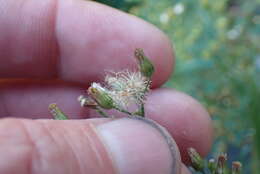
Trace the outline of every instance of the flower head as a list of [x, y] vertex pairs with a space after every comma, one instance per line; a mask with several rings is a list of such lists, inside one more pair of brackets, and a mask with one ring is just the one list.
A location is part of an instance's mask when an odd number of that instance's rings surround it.
[[113, 99], [117, 106], [126, 109], [129, 105], [134, 104], [139, 104], [143, 102], [144, 102], [145, 97], [145, 93], [148, 91], [150, 83], [149, 82], [141, 73], [142, 72], [137, 72], [121, 71], [123, 72], [111, 73], [106, 75], [105, 80], [108, 86], [106, 87], [109, 89], [109, 93], [110, 95]]
[[[143, 49], [135, 49], [135, 56], [138, 63], [139, 71], [135, 72], [131, 72], [127, 70], [122, 71], [118, 72], [110, 72], [106, 74], [105, 79], [105, 83], [103, 87], [100, 83], [92, 83], [88, 90], [88, 97], [80, 96], [78, 99], [82, 107], [88, 107], [94, 109], [104, 117], [109, 117], [102, 109], [114, 109], [118, 111], [132, 116], [136, 115], [145, 117], [145, 112], [144, 105], [146, 97], [146, 94], [149, 90], [151, 82], [151, 77], [154, 71], [154, 67], [152, 63], [144, 54]], [[129, 111], [129, 110], [137, 109], [133, 111]]]

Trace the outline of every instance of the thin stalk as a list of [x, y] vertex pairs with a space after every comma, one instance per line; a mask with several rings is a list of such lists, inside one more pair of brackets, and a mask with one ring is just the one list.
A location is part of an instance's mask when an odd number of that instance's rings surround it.
[[[142, 100], [141, 103], [138, 113], [137, 111], [136, 114], [140, 116], [145, 117], [145, 113], [144, 104]], [[145, 90], [144, 88], [144, 93], [148, 92], [149, 86], [151, 83], [151, 77], [150, 79], [149, 77], [148, 82], [146, 85]]]
[[119, 111], [127, 114], [131, 116], [134, 114], [126, 110], [125, 110], [117, 107], [113, 108]]
[[137, 115], [143, 117], [144, 117], [144, 106], [143, 102], [140, 106], [140, 107], [137, 111], [133, 113], [133, 115]]
[[98, 107], [96, 107], [95, 110], [102, 116], [107, 118], [110, 117], [109, 115], [100, 108]]
[[140, 107], [140, 110], [139, 115], [143, 117], [145, 116], [144, 103], [142, 103]]

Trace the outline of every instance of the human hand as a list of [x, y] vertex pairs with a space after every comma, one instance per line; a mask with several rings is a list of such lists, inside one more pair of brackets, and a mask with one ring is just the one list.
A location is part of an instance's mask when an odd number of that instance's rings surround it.
[[[180, 160], [179, 149], [182, 157], [182, 162], [188, 164], [186, 149], [193, 146], [201, 155], [206, 155], [210, 148], [212, 139], [212, 125], [207, 112], [199, 103], [184, 93], [171, 89], [159, 88], [170, 76], [174, 64], [170, 42], [165, 35], [153, 26], [135, 17], [105, 6], [90, 1], [74, 0], [0, 0], [0, 95], [0, 117], [21, 117], [19, 118], [3, 118], [0, 122], [0, 174], [39, 174], [43, 173], [54, 174], [101, 174], [105, 173], [144, 174], [189, 173]], [[84, 120], [73, 120], [59, 121], [47, 119], [41, 119], [35, 120], [35, 118], [50, 118], [47, 108], [49, 104], [55, 102], [72, 118], [89, 118], [95, 116], [91, 111], [80, 108], [79, 103], [75, 100], [91, 82], [102, 78], [104, 70], [119, 70], [134, 67], [133, 52], [134, 48], [143, 48], [148, 56], [152, 59], [156, 69], [153, 79], [153, 89], [148, 98], [146, 105], [146, 111], [147, 117], [154, 120], [167, 129], [177, 143], [172, 156], [163, 136], [156, 129], [144, 122], [125, 118], [116, 120], [100, 118], [95, 118]]]

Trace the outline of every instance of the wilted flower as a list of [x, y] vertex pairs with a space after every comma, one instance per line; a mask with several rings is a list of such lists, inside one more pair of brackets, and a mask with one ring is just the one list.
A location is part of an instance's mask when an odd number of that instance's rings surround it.
[[109, 94], [117, 106], [126, 110], [128, 106], [132, 104], [140, 104], [144, 102], [145, 97], [145, 93], [149, 90], [149, 86], [150, 86], [149, 82], [140, 72], [136, 72], [122, 71], [123, 72], [111, 73], [106, 75], [105, 80], [108, 86], [107, 87], [109, 90]]
[[[143, 49], [135, 49], [135, 56], [138, 61], [139, 71], [135, 72], [131, 72], [127, 70], [122, 71], [118, 72], [108, 72], [105, 77], [105, 83], [103, 86], [99, 83], [92, 83], [88, 90], [88, 97], [80, 96], [78, 99], [82, 107], [88, 107], [96, 110], [100, 114], [105, 117], [110, 117], [103, 109], [114, 109], [120, 112], [133, 116], [140, 116], [144, 117], [145, 115], [144, 105], [146, 97], [146, 94], [149, 90], [151, 82], [151, 77], [154, 71], [154, 67], [152, 63], [144, 54]], [[138, 109], [133, 112], [128, 109]]]

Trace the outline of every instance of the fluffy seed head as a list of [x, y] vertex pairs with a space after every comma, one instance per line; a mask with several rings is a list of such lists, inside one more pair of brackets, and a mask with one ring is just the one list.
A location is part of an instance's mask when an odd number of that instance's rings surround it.
[[110, 95], [113, 99], [115, 103], [119, 106], [123, 108], [128, 108], [126, 107], [132, 104], [139, 104], [145, 101], [145, 94], [149, 89], [149, 81], [140, 73], [142, 72], [135, 72], [123, 71], [121, 72], [108, 74], [105, 78], [105, 82], [106, 82], [110, 91]]

